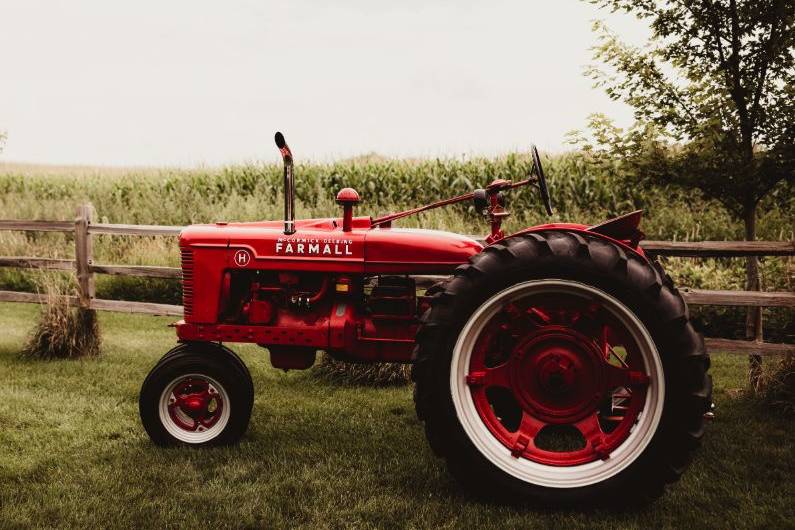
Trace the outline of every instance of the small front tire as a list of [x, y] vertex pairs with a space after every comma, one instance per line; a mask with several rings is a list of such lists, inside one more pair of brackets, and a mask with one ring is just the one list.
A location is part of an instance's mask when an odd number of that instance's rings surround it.
[[144, 381], [139, 397], [139, 411], [143, 425], [153, 442], [161, 446], [189, 445], [195, 446], [235, 444], [247, 430], [253, 404], [253, 385], [245, 365], [225, 348], [215, 347], [205, 347], [199, 344], [184, 344], [167, 353], [152, 370]]

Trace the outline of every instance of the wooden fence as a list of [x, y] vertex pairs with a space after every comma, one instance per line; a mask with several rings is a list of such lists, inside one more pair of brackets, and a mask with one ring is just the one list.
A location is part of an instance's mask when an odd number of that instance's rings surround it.
[[[183, 316], [183, 306], [165, 304], [99, 299], [95, 298], [94, 279], [95, 274], [181, 279], [181, 269], [172, 267], [95, 264], [92, 257], [92, 236], [98, 234], [145, 236], [177, 236], [183, 227], [177, 226], [92, 223], [92, 205], [80, 205], [74, 222], [62, 221], [0, 220], [0, 230], [73, 233], [75, 245], [75, 259], [56, 259], [36, 257], [18, 257], [0, 256], [0, 267], [9, 267], [75, 271], [78, 282], [78, 296], [70, 297], [70, 303], [90, 309], [161, 315]], [[690, 257], [795, 256], [795, 242], [759, 241], [716, 241], [688, 242], [645, 241], [640, 244], [648, 254], [669, 256]], [[795, 307], [795, 292], [779, 292], [707, 290], [680, 288], [685, 299], [689, 305], [745, 306], [758, 307]], [[749, 341], [714, 338], [706, 338], [708, 350], [746, 354], [760, 354], [795, 353], [795, 345], [767, 343], [762, 341], [761, 319], [757, 318], [757, 340]], [[41, 294], [11, 291], [0, 291], [0, 301], [17, 302], [42, 302], [46, 297]], [[443, 277], [437, 276], [415, 276], [418, 286], [427, 286]]]

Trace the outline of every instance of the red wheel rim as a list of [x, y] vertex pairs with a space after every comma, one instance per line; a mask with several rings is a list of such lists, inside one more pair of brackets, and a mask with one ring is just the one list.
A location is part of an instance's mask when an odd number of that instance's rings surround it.
[[168, 415], [174, 424], [182, 430], [191, 432], [202, 431], [212, 428], [217, 423], [224, 413], [225, 403], [222, 395], [208, 379], [200, 376], [188, 376], [178, 381], [168, 397]]
[[[486, 323], [476, 341], [470, 359], [466, 379], [477, 414], [494, 437], [511, 452], [511, 456], [551, 466], [575, 466], [605, 459], [628, 438], [644, 407], [649, 380], [635, 340], [619, 319], [597, 302], [578, 296], [557, 293], [535, 295], [508, 303]], [[541, 433], [548, 427], [563, 427], [576, 430], [583, 440], [579, 447], [553, 451], [539, 443]]]

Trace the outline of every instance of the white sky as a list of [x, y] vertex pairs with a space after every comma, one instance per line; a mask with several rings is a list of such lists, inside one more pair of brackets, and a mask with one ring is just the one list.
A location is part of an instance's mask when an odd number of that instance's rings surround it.
[[1, 161], [124, 165], [195, 165], [278, 159], [272, 133], [282, 129], [298, 160], [330, 160], [371, 152], [392, 156], [455, 156], [524, 150], [532, 140], [543, 149], [562, 150], [565, 132], [583, 127], [588, 113], [602, 110], [626, 125], [632, 117], [628, 107], [610, 101], [581, 74], [596, 40], [590, 29], [591, 19], [602, 18], [627, 41], [640, 42], [649, 30], [633, 18], [605, 13], [577, 0], [490, 1], [406, 0], [399, 1], [355, 0], [323, 1], [74, 0], [68, 1], [0, 0], [0, 129], [9, 133]]

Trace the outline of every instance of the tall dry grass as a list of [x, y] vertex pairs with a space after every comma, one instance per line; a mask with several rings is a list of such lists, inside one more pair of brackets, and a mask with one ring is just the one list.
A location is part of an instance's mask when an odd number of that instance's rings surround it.
[[321, 379], [334, 383], [349, 385], [378, 386], [404, 385], [410, 382], [411, 365], [398, 363], [375, 363], [363, 364], [349, 363], [337, 360], [327, 354], [323, 354], [318, 362], [312, 369], [313, 375]]
[[36, 323], [22, 352], [23, 357], [35, 359], [71, 359], [95, 357], [100, 354], [101, 343], [100, 334], [95, 311], [71, 306], [69, 299], [75, 297], [76, 291], [73, 282], [63, 276], [45, 275], [39, 279], [40, 291], [46, 296]]
[[757, 395], [765, 405], [778, 412], [790, 416], [795, 416], [795, 355], [789, 354], [780, 359], [771, 359], [764, 367], [758, 383]]

